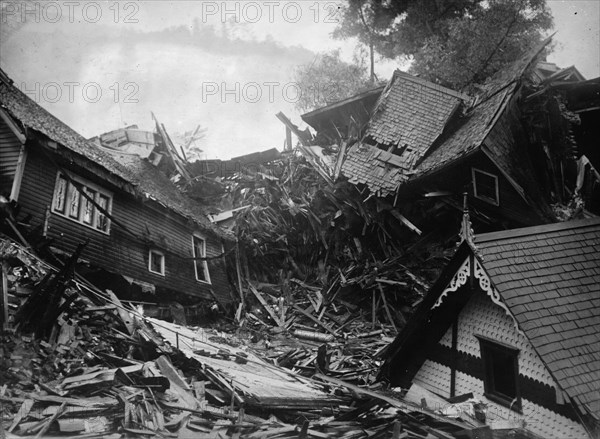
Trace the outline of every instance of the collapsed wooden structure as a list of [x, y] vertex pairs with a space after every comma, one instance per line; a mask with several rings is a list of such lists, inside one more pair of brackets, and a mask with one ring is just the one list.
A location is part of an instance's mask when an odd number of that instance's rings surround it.
[[[597, 201], [600, 197], [600, 160], [595, 144], [598, 134], [598, 78], [587, 80], [573, 67], [563, 69], [542, 60], [544, 48], [550, 43], [550, 38], [494, 77], [474, 94], [459, 93], [397, 70], [383, 91], [378, 89], [304, 115], [303, 119], [317, 131], [316, 138], [302, 140], [307, 157], [313, 158], [317, 149], [331, 155], [330, 165], [325, 161], [316, 162], [320, 172], [333, 180], [346, 179], [372, 196], [392, 200], [396, 211], [422, 230], [439, 226], [430, 224], [427, 217], [449, 217], [443, 210], [453, 205], [455, 217], [460, 210], [462, 193], [469, 193], [471, 215], [478, 231], [489, 231], [547, 223], [599, 213]], [[413, 208], [420, 203], [427, 209], [426, 218]], [[373, 95], [379, 95], [377, 102], [373, 103]]]
[[[343, 437], [347, 438], [386, 437], [404, 438], [439, 437], [471, 437], [477, 431], [484, 435], [488, 429], [472, 418], [464, 422], [442, 417], [431, 410], [403, 402], [394, 393], [370, 390], [321, 374], [308, 378], [262, 358], [235, 338], [216, 331], [188, 328], [144, 316], [133, 308], [124, 305], [111, 292], [98, 289], [73, 271], [77, 253], [64, 268], [54, 267], [40, 260], [28, 250], [9, 240], [0, 240], [0, 252], [3, 268], [3, 293], [8, 298], [11, 324], [3, 332], [0, 398], [2, 414], [0, 430], [8, 438], [36, 435], [40, 437], [189, 437], [276, 438], [297, 437], [306, 438]], [[40, 314], [54, 316], [54, 320], [34, 318]]]
[[[32, 247], [51, 259], [71, 254], [80, 242], [90, 240], [80, 257], [80, 272], [100, 286], [116, 290], [122, 298], [144, 302], [196, 304], [201, 299], [225, 306], [233, 301], [224, 261], [225, 247], [233, 243], [235, 237], [209, 221], [207, 208], [185, 196], [169, 178], [172, 172], [180, 173], [183, 165], [162, 125], [157, 122], [158, 134], [127, 130], [111, 144], [103, 137], [105, 143], [88, 141], [49, 113], [18, 89], [4, 73], [0, 71], [0, 160], [2, 230], [14, 236], [24, 236]], [[138, 145], [135, 153], [118, 145]], [[143, 157], [150, 154], [157, 157], [153, 163]]]

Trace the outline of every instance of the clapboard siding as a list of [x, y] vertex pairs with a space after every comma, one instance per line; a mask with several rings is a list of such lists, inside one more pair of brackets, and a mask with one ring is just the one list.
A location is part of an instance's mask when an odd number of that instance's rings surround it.
[[[123, 224], [131, 233], [112, 222], [109, 235], [97, 231], [53, 213], [49, 215], [47, 233], [49, 238], [54, 238], [56, 247], [70, 253], [87, 237], [90, 241], [82, 254], [82, 259], [113, 272], [154, 284], [158, 286], [205, 298], [212, 298], [211, 290], [222, 302], [232, 301], [224, 263], [222, 257], [208, 262], [211, 284], [201, 283], [195, 279], [194, 262], [190, 259], [193, 255], [192, 240], [194, 230], [204, 236], [207, 242], [207, 256], [219, 256], [222, 252], [222, 241], [194, 228], [194, 224], [179, 215], [151, 201], [141, 202], [129, 194], [111, 188], [101, 181], [86, 178], [113, 194], [112, 215], [116, 221]], [[43, 224], [46, 212], [51, 206], [58, 169], [30, 150], [27, 160], [19, 199], [23, 212], [32, 214], [32, 225]], [[165, 276], [148, 272], [148, 256], [150, 248], [158, 249], [165, 254]], [[154, 244], [147, 245], [148, 240]]]
[[7, 197], [10, 195], [20, 153], [21, 144], [19, 140], [10, 129], [8, 125], [0, 118], [0, 194]]

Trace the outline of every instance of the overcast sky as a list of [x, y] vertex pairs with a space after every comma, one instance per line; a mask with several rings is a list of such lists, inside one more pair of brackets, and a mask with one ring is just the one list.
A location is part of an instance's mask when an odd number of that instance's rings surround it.
[[[281, 110], [299, 124], [299, 114], [293, 106], [299, 90], [293, 82], [293, 72], [298, 66], [310, 63], [319, 52], [340, 48], [344, 57], [351, 60], [356, 42], [332, 40], [330, 34], [336, 26], [338, 2], [320, 1], [276, 2], [166, 1], [126, 2], [34, 2], [25, 7], [21, 2], [0, 0], [2, 5], [0, 52], [0, 67], [25, 91], [45, 108], [86, 137], [90, 137], [127, 125], [136, 124], [144, 129], [153, 129], [151, 110], [171, 133], [193, 130], [199, 123], [208, 130], [203, 146], [207, 158], [225, 158], [283, 145], [285, 129], [274, 115]], [[554, 16], [557, 48], [548, 60], [564, 67], [574, 65], [588, 78], [600, 76], [600, 1], [548, 0]], [[380, 77], [388, 78], [397, 64], [381, 61], [377, 69]]]

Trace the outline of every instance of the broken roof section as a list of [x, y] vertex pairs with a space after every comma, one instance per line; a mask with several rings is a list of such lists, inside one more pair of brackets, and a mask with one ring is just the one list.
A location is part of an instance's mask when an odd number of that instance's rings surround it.
[[397, 70], [381, 95], [367, 127], [363, 141], [350, 148], [341, 172], [355, 184], [366, 184], [372, 192], [379, 196], [385, 196], [396, 190], [399, 184], [409, 178], [416, 163], [429, 149], [441, 134], [452, 117], [462, 106], [471, 100], [468, 96], [440, 86]]
[[[512, 97], [523, 74], [551, 40], [547, 39], [539, 46], [498, 74], [482, 91], [476, 100], [466, 95], [437, 85], [397, 70], [382, 94], [367, 127], [363, 140], [349, 148], [341, 172], [354, 184], [365, 184], [375, 195], [384, 197], [394, 192], [403, 183], [431, 173], [478, 150], [482, 145], [500, 115]], [[503, 151], [486, 151], [497, 158], [503, 156]]]
[[366, 142], [389, 150], [398, 148], [398, 155], [402, 158], [406, 168], [410, 168], [417, 157], [422, 156], [442, 132], [446, 124], [462, 103], [471, 100], [468, 96], [400, 71], [396, 70], [391, 80], [381, 96], [367, 128], [365, 138]]
[[380, 86], [324, 107], [316, 109], [301, 116], [304, 122], [308, 124], [316, 130], [319, 136], [324, 136], [329, 143], [338, 143], [340, 138], [344, 139], [358, 134], [358, 132], [369, 119], [372, 111], [385, 87]]
[[148, 162], [129, 154], [126, 161], [124, 153], [115, 156], [86, 139], [67, 125], [55, 117], [18, 89], [2, 71], [0, 77], [0, 96], [1, 110], [5, 112], [23, 128], [33, 130], [45, 136], [57, 145], [49, 145], [60, 154], [65, 151], [73, 153], [69, 157], [76, 159], [85, 159], [77, 163], [103, 179], [143, 200], [150, 199], [192, 221], [201, 229], [223, 238], [233, 239], [229, 234], [211, 223], [201, 206], [181, 193], [166, 176]]

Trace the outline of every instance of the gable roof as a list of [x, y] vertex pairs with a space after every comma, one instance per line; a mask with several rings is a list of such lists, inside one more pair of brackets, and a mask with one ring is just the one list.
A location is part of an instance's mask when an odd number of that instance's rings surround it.
[[[499, 117], [508, 104], [518, 87], [521, 78], [534, 61], [551, 41], [551, 36], [538, 46], [532, 49], [519, 59], [496, 74], [484, 88], [474, 104], [458, 122], [449, 136], [441, 142], [437, 148], [432, 149], [430, 154], [419, 164], [414, 175], [415, 179], [435, 171], [475, 151], [481, 147]], [[497, 151], [492, 147], [488, 149], [488, 153], [495, 158], [496, 163], [502, 165], [506, 151]], [[510, 168], [504, 166], [504, 171], [508, 172]]]
[[396, 146], [404, 150], [401, 155], [409, 168], [414, 161], [414, 157], [422, 155], [442, 132], [448, 120], [457, 109], [461, 102], [470, 100], [469, 96], [454, 91], [400, 71], [396, 70], [392, 78], [380, 97], [367, 128], [365, 137], [370, 138], [375, 142], [384, 146]]
[[573, 401], [588, 408], [589, 412], [600, 416], [600, 217], [587, 220], [567, 222], [480, 235], [476, 237], [476, 244], [483, 259], [483, 264], [497, 290], [529, 340], [560, 386]]
[[[470, 100], [468, 96], [397, 70], [381, 94], [366, 128], [363, 140], [349, 148], [341, 168], [342, 173], [354, 184], [366, 184], [372, 193], [384, 197], [394, 192], [402, 182], [408, 180], [413, 173], [414, 165], [427, 151], [444, 130], [447, 123], [463, 102]], [[387, 151], [397, 149], [397, 154]], [[379, 144], [383, 149], [372, 144]]]
[[[389, 195], [405, 182], [412, 181], [437, 171], [480, 150], [489, 133], [517, 90], [520, 78], [549, 42], [549, 39], [497, 74], [482, 90], [477, 99], [472, 105], [468, 96], [401, 72], [397, 70], [380, 98], [361, 145], [349, 149], [341, 172], [354, 183], [363, 183], [380, 196]], [[399, 149], [395, 156], [401, 160], [381, 162], [368, 161], [380, 148], [365, 143], [365, 141], [378, 143], [387, 148], [397, 145]], [[503, 158], [507, 151], [496, 151], [492, 145], [486, 152], [505, 173], [510, 174], [510, 168]], [[461, 103], [470, 105], [464, 115], [454, 117]], [[517, 187], [519, 194], [524, 191]]]
[[138, 198], [150, 198], [171, 210], [191, 220], [204, 230], [209, 231], [218, 236], [228, 238], [227, 234], [209, 221], [201, 206], [181, 193], [166, 176], [156, 169], [150, 169], [150, 163], [132, 165], [132, 161], [127, 161], [127, 166], [114, 158], [111, 154], [101, 149], [54, 116], [17, 88], [3, 72], [0, 78], [0, 105], [12, 118], [20, 122], [22, 126], [40, 133], [70, 151], [75, 153], [93, 163], [121, 181], [126, 188]]
[[[391, 362], [396, 358], [402, 358], [404, 362], [422, 342], [422, 334], [427, 332], [433, 307], [448, 286], [467, 255], [475, 258], [488, 276], [494, 289], [499, 293], [502, 305], [507, 308], [559, 386], [575, 404], [598, 419], [600, 418], [600, 263], [600, 217], [589, 219], [510, 230], [475, 236], [475, 242], [479, 255], [467, 243], [463, 242], [406, 326], [384, 353], [387, 359], [382, 369], [382, 374], [390, 373]], [[453, 316], [445, 316], [450, 324]]]

